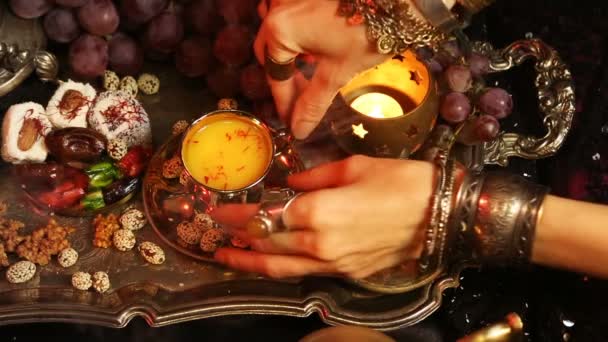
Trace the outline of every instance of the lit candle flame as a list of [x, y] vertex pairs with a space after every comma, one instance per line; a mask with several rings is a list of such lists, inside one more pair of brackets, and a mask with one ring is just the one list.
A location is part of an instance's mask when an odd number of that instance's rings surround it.
[[404, 114], [401, 105], [392, 97], [383, 93], [373, 92], [364, 94], [358, 97], [351, 103], [351, 107], [360, 113], [367, 116], [377, 118], [392, 118], [401, 116]]

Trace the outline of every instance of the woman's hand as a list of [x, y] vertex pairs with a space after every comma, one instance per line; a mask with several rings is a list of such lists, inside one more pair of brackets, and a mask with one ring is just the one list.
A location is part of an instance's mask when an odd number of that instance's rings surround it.
[[[226, 248], [218, 250], [215, 255], [216, 260], [233, 268], [260, 273], [276, 278], [317, 274], [335, 274], [355, 278], [363, 278], [383, 269], [417, 258], [421, 253], [424, 224], [428, 221], [430, 200], [436, 178], [433, 165], [426, 162], [407, 160], [379, 159], [357, 156], [345, 160], [324, 165], [291, 177], [288, 182], [292, 188], [306, 193], [296, 198], [286, 210], [282, 216], [289, 231], [271, 234], [268, 238], [250, 240], [253, 251]], [[221, 223], [232, 220], [235, 213], [219, 209], [213, 217]]]
[[[388, 57], [378, 53], [374, 45], [367, 40], [365, 25], [348, 25], [346, 18], [337, 16], [338, 1], [318, 0], [268, 0], [262, 2], [258, 9], [263, 20], [255, 44], [255, 52], [260, 63], [264, 64], [266, 46], [272, 59], [279, 62], [286, 62], [301, 54], [312, 55], [317, 63], [314, 75], [309, 82], [299, 72], [286, 81], [269, 80], [278, 113], [285, 122], [291, 114], [291, 128], [296, 138], [301, 139], [306, 138], [321, 120], [340, 88], [350, 81], [355, 75], [384, 61]], [[271, 4], [268, 9], [266, 2]]]

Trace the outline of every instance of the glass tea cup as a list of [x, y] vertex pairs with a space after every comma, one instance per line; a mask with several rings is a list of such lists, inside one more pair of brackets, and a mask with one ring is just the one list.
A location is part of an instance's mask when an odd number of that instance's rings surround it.
[[291, 145], [291, 135], [285, 131], [277, 131], [268, 126], [251, 114], [240, 110], [217, 110], [205, 114], [191, 124], [184, 134], [181, 144], [181, 158], [184, 166], [196, 185], [204, 189], [208, 209], [215, 208], [228, 203], [234, 204], [256, 202], [262, 198], [265, 190], [265, 180], [273, 170], [280, 170], [287, 173], [303, 170], [303, 167]]

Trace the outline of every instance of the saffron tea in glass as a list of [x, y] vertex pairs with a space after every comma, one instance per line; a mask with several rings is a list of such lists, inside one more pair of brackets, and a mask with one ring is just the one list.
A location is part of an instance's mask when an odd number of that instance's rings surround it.
[[264, 179], [271, 169], [275, 157], [281, 153], [277, 151], [275, 139], [284, 137], [283, 133], [273, 136], [273, 130], [250, 114], [246, 112], [234, 110], [218, 110], [204, 115], [193, 123], [184, 135], [181, 148], [181, 157], [185, 168], [197, 184], [209, 191], [211, 199], [209, 205], [216, 206], [222, 203], [245, 203], [250, 192], [262, 193]]

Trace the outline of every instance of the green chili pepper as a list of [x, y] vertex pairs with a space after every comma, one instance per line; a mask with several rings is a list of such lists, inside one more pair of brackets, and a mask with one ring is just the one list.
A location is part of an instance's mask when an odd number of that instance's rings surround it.
[[93, 188], [97, 188], [97, 189], [105, 187], [111, 184], [114, 180], [113, 174], [109, 172], [105, 172], [107, 173], [100, 173], [93, 175], [90, 177], [89, 186]]
[[110, 171], [115, 166], [110, 162], [102, 162], [93, 165], [86, 169], [85, 172], [89, 175], [101, 173], [104, 173]]
[[105, 207], [106, 204], [105, 204], [102, 191], [101, 190], [89, 193], [81, 200], [81, 204], [84, 209], [89, 210], [96, 210]]
[[117, 180], [123, 178], [123, 175], [119, 168], [114, 165], [113, 166], [110, 172], [110, 173], [115, 180]]

